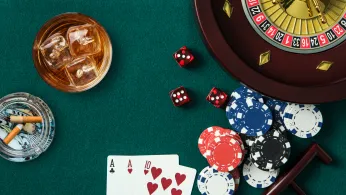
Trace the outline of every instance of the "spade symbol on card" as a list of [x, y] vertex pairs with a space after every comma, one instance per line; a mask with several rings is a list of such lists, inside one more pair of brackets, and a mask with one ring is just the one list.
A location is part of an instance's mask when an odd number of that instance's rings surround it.
[[110, 173], [114, 174], [113, 173], [115, 172], [113, 168], [111, 168]]
[[133, 170], [132, 167], [131, 159], [130, 161], [129, 159], [128, 166], [128, 170], [129, 174], [131, 174]]

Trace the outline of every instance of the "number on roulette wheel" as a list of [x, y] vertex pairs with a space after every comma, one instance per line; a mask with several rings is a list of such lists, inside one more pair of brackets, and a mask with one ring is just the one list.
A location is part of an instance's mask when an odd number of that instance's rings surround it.
[[207, 45], [224, 68], [243, 83], [265, 95], [288, 101], [302, 103], [320, 103], [338, 100], [346, 98], [346, 59], [343, 54], [346, 48], [345, 40], [346, 36], [346, 0], [195, 0], [196, 12], [203, 36]]

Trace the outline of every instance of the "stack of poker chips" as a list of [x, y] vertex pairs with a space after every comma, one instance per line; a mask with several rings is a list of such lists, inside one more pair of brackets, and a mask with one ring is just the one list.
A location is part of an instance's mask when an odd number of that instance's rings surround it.
[[226, 115], [229, 122], [232, 127], [236, 132], [249, 136], [260, 136], [266, 134], [266, 132], [270, 130], [272, 126], [276, 126], [282, 132], [287, 130], [294, 135], [301, 138], [310, 138], [316, 135], [321, 129], [323, 122], [323, 118], [321, 112], [315, 105], [309, 104], [300, 104], [290, 103], [262, 96], [261, 94], [242, 85], [231, 94], [231, 98], [226, 107]]
[[241, 164], [244, 159], [245, 155], [245, 148], [242, 140], [240, 136], [236, 132], [229, 129], [225, 129], [221, 127], [216, 126], [212, 126], [204, 130], [200, 136], [198, 142], [198, 146], [201, 153], [207, 160], [210, 166], [217, 170], [221, 172], [226, 172], [231, 171]]
[[235, 131], [241, 134], [249, 151], [249, 156], [243, 167], [243, 175], [248, 184], [256, 188], [265, 188], [274, 183], [280, 171], [280, 167], [288, 161], [291, 151], [291, 145], [286, 136], [286, 130], [295, 135], [302, 138], [307, 138], [315, 136], [321, 129], [323, 121], [321, 111], [314, 105], [289, 103], [262, 96], [261, 94], [242, 85], [231, 94], [231, 99], [228, 103], [226, 109], [226, 115], [230, 124]]
[[[243, 167], [243, 175], [248, 184], [256, 188], [265, 188], [274, 183], [280, 172], [280, 167], [288, 161], [291, 151], [291, 145], [286, 136], [287, 131], [296, 136], [302, 138], [309, 138], [315, 136], [321, 129], [323, 122], [322, 114], [315, 105], [289, 103], [266, 97], [255, 91], [244, 86], [241, 86], [232, 93], [226, 108], [226, 116], [233, 130], [221, 128], [216, 126], [210, 127], [203, 131], [199, 138], [198, 143], [199, 150], [206, 159], [210, 165], [201, 171], [198, 177], [198, 188], [202, 194], [233, 194], [239, 185], [240, 179], [235, 172], [239, 172], [237, 168], [244, 160]], [[249, 156], [245, 159], [246, 153]]]
[[240, 176], [239, 171], [237, 168], [243, 161], [246, 153], [245, 148], [243, 142], [241, 138], [235, 131], [216, 126], [212, 126], [204, 130], [200, 136], [198, 140], [198, 146], [201, 153], [207, 160], [210, 166], [209, 166], [202, 170], [198, 177], [198, 188], [202, 194], [233, 194], [236, 189], [238, 188], [240, 180]]

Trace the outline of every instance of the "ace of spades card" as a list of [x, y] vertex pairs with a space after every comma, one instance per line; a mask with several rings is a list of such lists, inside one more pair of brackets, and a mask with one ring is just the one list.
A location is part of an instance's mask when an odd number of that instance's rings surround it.
[[[148, 194], [147, 188], [143, 189], [145, 191], [138, 193], [137, 189], [139, 186], [143, 186], [149, 176], [151, 176], [151, 169], [154, 164], [165, 168], [168, 167], [175, 167], [179, 165], [179, 159], [178, 155], [163, 155], [123, 156], [114, 155], [112, 156], [108, 156], [107, 163], [107, 195], [116, 195], [123, 194], [121, 195], [144, 194]], [[156, 184], [151, 187], [155, 188]], [[158, 183], [157, 186], [158, 189]]]

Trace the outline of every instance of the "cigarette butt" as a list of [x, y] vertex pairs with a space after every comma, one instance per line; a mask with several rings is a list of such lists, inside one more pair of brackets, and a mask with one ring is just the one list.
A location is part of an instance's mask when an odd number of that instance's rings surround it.
[[34, 133], [36, 130], [36, 126], [32, 123], [26, 123], [23, 128], [23, 130], [27, 132], [29, 134], [34, 134]]
[[18, 136], [18, 133], [22, 130], [23, 126], [22, 124], [18, 124], [5, 138], [3, 141], [7, 146], [16, 136], [17, 134]]
[[42, 123], [42, 117], [40, 116], [10, 116], [10, 122], [15, 123]]

